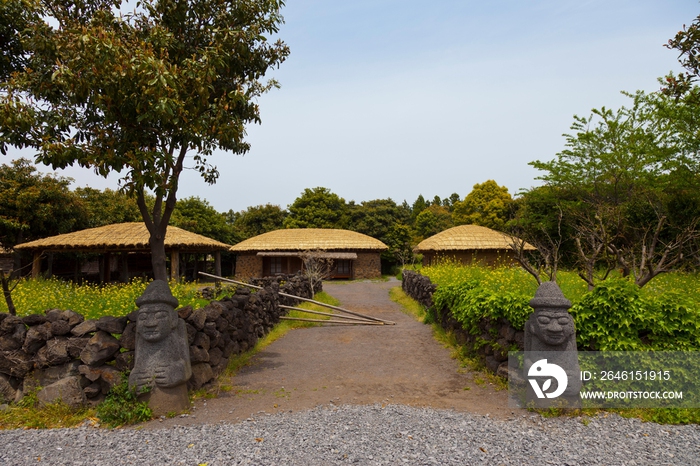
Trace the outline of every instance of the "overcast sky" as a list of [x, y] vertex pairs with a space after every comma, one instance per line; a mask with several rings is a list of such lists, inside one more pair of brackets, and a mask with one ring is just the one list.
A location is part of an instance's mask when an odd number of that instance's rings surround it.
[[[442, 199], [455, 192], [463, 198], [475, 185], [491, 178], [514, 194], [537, 184], [537, 171], [528, 165], [531, 160], [551, 160], [563, 147], [574, 114], [589, 116], [591, 108], [618, 108], [630, 102], [619, 91], [658, 90], [657, 78], [681, 69], [675, 51], [662, 46], [685, 24], [689, 24], [700, 12], [698, 0], [431, 0], [287, 0], [280, 36], [292, 49], [288, 60], [268, 75], [279, 80], [282, 86], [259, 99], [263, 124], [249, 126], [247, 139], [253, 147], [245, 156], [221, 153], [210, 159], [222, 173], [216, 186], [208, 186], [194, 171], [186, 171], [180, 184], [179, 197], [200, 196], [220, 211], [270, 203], [286, 208], [306, 188], [324, 186], [350, 202], [389, 198], [412, 203], [420, 193], [429, 200], [438, 194]], [[102, 179], [83, 169], [68, 169], [59, 174], [75, 178], [75, 186], [117, 187], [117, 178]]]

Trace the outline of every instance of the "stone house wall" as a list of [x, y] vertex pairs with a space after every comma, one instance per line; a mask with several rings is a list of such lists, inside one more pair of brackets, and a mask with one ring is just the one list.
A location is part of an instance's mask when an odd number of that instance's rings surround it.
[[[480, 335], [469, 334], [454, 317], [450, 309], [432, 309], [433, 314], [437, 316], [438, 323], [446, 330], [453, 333], [459, 343], [476, 352], [480, 357], [485, 366], [491, 371], [506, 378], [508, 371], [508, 358], [507, 349], [513, 345], [517, 346], [520, 351], [524, 350], [524, 333], [522, 329], [515, 329], [505, 318], [494, 321], [484, 318], [479, 324]], [[429, 278], [412, 271], [404, 270], [402, 284], [404, 292], [427, 308], [433, 308], [432, 296], [437, 287]]]
[[355, 279], [362, 279], [381, 278], [381, 269], [380, 252], [357, 252], [357, 258], [354, 262], [353, 266], [354, 276]]
[[[105, 316], [97, 320], [85, 320], [82, 315], [69, 310], [49, 309], [45, 313], [20, 317], [0, 313], [0, 403], [17, 401], [32, 390], [37, 390], [38, 399], [44, 403], [54, 402], [59, 398], [71, 405], [96, 404], [102, 401], [112, 386], [120, 382], [122, 372], [132, 369], [135, 346], [137, 310], [124, 317]], [[210, 302], [207, 306], [195, 310], [188, 306], [176, 310], [186, 326], [193, 375], [188, 384], [189, 390], [195, 390], [214, 380], [226, 367], [231, 356], [244, 352], [255, 345], [256, 341], [270, 331], [285, 311], [279, 308], [280, 301], [279, 291], [301, 297], [310, 297], [308, 280], [300, 275], [277, 277], [262, 284], [265, 289], [256, 291], [245, 287], [238, 287], [233, 296]], [[282, 302], [294, 306], [293, 299], [282, 297]]]
[[263, 272], [263, 258], [258, 256], [254, 253], [252, 254], [238, 254], [236, 260], [235, 275], [235, 279], [240, 280], [247, 280], [256, 277], [261, 277]]
[[[353, 261], [353, 278], [358, 279], [381, 278], [381, 261], [379, 252], [357, 252], [357, 259]], [[261, 277], [263, 274], [263, 258], [254, 254], [238, 254], [236, 262], [236, 269], [235, 278], [239, 280], [247, 280], [256, 277]]]

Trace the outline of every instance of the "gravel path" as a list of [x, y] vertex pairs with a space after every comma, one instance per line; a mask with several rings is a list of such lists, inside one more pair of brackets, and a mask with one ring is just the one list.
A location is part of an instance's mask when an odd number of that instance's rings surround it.
[[13, 430], [0, 432], [0, 465], [209, 465], [333, 465], [338, 464], [387, 465], [530, 465], [697, 465], [700, 457], [700, 428], [696, 426], [664, 426], [621, 418], [615, 415], [591, 419], [586, 422], [579, 418], [542, 419], [538, 415], [527, 414], [509, 422], [478, 415], [398, 405], [374, 406], [326, 406], [303, 412], [269, 415], [233, 424], [207, 425], [148, 430], [78, 428], [47, 430]]

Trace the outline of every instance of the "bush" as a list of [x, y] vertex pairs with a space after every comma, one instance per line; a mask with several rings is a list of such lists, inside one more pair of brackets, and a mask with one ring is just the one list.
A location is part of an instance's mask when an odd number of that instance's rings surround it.
[[105, 400], [97, 408], [97, 415], [101, 422], [110, 427], [114, 427], [148, 421], [152, 418], [152, 410], [148, 407], [148, 403], [142, 401], [138, 401], [138, 396], [135, 390], [130, 389], [128, 385], [128, 374], [123, 374], [122, 379], [120, 383], [112, 387]]
[[[558, 282], [565, 295], [573, 304], [571, 311], [575, 321], [579, 350], [631, 351], [636, 350], [680, 351], [687, 350], [700, 350], [700, 295], [697, 276], [689, 274], [665, 274], [641, 289], [627, 278], [614, 277], [598, 284], [594, 290], [587, 292], [585, 283], [572, 272], [561, 271]], [[438, 286], [433, 296], [436, 310], [448, 309], [465, 330], [478, 336], [482, 320], [506, 319], [514, 329], [522, 330], [527, 319], [533, 310], [528, 304], [536, 290], [536, 282], [521, 269], [510, 267], [490, 268], [478, 266], [466, 266], [448, 262], [440, 265], [423, 268], [420, 272]]]

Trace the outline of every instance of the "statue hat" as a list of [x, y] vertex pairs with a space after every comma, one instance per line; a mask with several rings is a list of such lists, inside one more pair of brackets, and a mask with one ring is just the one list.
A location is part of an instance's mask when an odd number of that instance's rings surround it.
[[165, 303], [175, 308], [179, 305], [179, 301], [173, 296], [167, 283], [162, 280], [155, 280], [149, 284], [143, 294], [135, 300], [136, 304], [140, 307], [146, 304], [161, 303]]
[[545, 281], [538, 288], [533, 299], [530, 300], [529, 305], [536, 310], [542, 308], [554, 308], [567, 310], [572, 306], [571, 301], [566, 298], [557, 284], [552, 281]]

